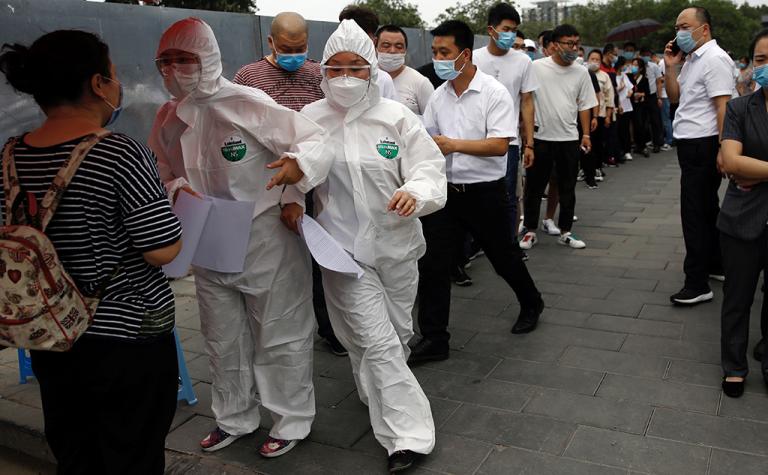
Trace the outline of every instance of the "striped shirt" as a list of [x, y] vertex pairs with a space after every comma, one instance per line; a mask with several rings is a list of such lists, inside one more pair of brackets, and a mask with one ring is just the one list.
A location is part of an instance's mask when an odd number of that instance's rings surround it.
[[298, 112], [306, 105], [321, 99], [325, 97], [320, 85], [322, 77], [319, 63], [308, 59], [301, 68], [294, 72], [288, 72], [270, 63], [265, 57], [256, 62], [242, 67], [235, 76], [234, 83], [260, 89], [270, 96], [274, 101], [283, 106]]
[[[174, 324], [174, 295], [161, 269], [151, 266], [144, 260], [142, 253], [171, 245], [180, 239], [181, 227], [171, 208], [157, 171], [155, 157], [149, 149], [125, 135], [113, 134], [97, 144], [83, 161], [63, 197], [45, 233], [56, 248], [63, 265], [83, 294], [94, 294], [107, 283], [92, 324], [83, 336], [100, 337], [137, 341], [148, 340], [172, 331]], [[34, 194], [40, 201], [65, 160], [81, 139], [76, 139], [62, 144], [43, 148], [31, 147], [20, 141], [15, 150], [15, 163], [23, 190]], [[4, 193], [0, 187], [0, 215], [5, 216]], [[119, 270], [114, 279], [110, 278], [119, 265]]]

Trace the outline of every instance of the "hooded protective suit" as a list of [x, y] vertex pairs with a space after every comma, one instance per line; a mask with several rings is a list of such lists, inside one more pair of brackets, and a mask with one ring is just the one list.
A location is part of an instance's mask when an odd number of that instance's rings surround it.
[[[274, 418], [271, 437], [288, 440], [302, 439], [309, 433], [315, 412], [312, 378], [312, 337], [314, 322], [311, 298], [311, 271], [309, 257], [300, 238], [286, 229], [280, 222], [281, 186], [266, 192], [265, 187], [274, 172], [265, 166], [285, 154], [296, 159], [305, 176], [296, 186], [304, 190], [325, 179], [332, 157], [323, 154], [326, 137], [322, 129], [309, 119], [277, 104], [263, 92], [234, 84], [223, 78], [219, 48], [211, 28], [201, 20], [189, 18], [173, 24], [162, 36], [157, 54], [174, 49], [196, 54], [201, 60], [201, 77], [196, 89], [185, 97], [168, 102], [158, 112], [149, 143], [158, 157], [161, 176], [170, 194], [188, 181], [194, 190], [218, 198], [256, 202], [249, 247], [244, 272], [237, 274], [221, 273], [199, 268], [195, 269], [201, 323], [212, 374], [212, 407], [218, 426], [232, 435], [241, 435], [255, 431], [260, 423], [258, 397]], [[303, 194], [288, 186], [282, 201], [304, 203]]]
[[[416, 217], [433, 212], [444, 206], [447, 196], [444, 157], [427, 133], [418, 117], [400, 103], [380, 98], [377, 82], [378, 67], [373, 44], [365, 33], [352, 21], [343, 21], [327, 42], [323, 57], [323, 65], [338, 52], [352, 52], [364, 58], [372, 67], [366, 95], [349, 109], [340, 105], [333, 87], [324, 76], [321, 86], [327, 98], [309, 105], [302, 111], [311, 119], [327, 125], [330, 147], [335, 157], [328, 180], [315, 190], [315, 201], [318, 212], [317, 219], [361, 265], [366, 273], [360, 280], [329, 271], [323, 271], [323, 281], [330, 317], [335, 333], [349, 353], [360, 398], [367, 404], [375, 437], [391, 454], [401, 449], [427, 454], [434, 448], [435, 434], [429, 402], [406, 363], [409, 350], [407, 343], [413, 335], [411, 312], [415, 298], [418, 280], [417, 260], [424, 253], [425, 245], [420, 222]], [[397, 191], [406, 191], [416, 198], [416, 212], [408, 218], [387, 211], [388, 202]]]

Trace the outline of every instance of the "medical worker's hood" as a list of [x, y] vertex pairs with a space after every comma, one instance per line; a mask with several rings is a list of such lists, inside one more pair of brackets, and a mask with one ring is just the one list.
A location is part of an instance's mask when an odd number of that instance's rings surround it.
[[[366, 97], [359, 103], [349, 109], [354, 117], [363, 111], [380, 102], [380, 93], [378, 85], [378, 62], [373, 42], [367, 34], [352, 20], [343, 20], [337, 29], [329, 38], [326, 43], [321, 64], [325, 65], [329, 59], [337, 53], [346, 52], [351, 52], [360, 56], [370, 64], [370, 78], [368, 91]], [[321, 88], [330, 102], [334, 103], [329, 96], [327, 80], [324, 74], [321, 84]]]
[[221, 88], [220, 81], [222, 74], [221, 54], [213, 31], [208, 24], [197, 18], [190, 17], [176, 22], [163, 33], [157, 50], [156, 57], [168, 50], [175, 49], [195, 54], [200, 58], [202, 68], [200, 84], [196, 90], [203, 95], [210, 95], [216, 93]]

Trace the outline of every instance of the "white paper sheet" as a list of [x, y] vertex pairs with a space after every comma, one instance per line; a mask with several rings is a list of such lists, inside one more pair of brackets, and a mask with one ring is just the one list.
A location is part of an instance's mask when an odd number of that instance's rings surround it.
[[195, 254], [192, 264], [208, 269], [225, 273], [237, 273], [243, 271], [248, 247], [255, 204], [254, 202], [224, 200], [211, 197], [205, 197], [212, 205]]
[[178, 278], [186, 276], [198, 247], [199, 241], [213, 203], [209, 200], [199, 198], [185, 192], [180, 191], [173, 209], [179, 220], [182, 227], [182, 249], [175, 259], [170, 263], [162, 267], [167, 277]]
[[304, 215], [301, 220], [299, 226], [300, 232], [305, 241], [310, 252], [319, 265], [329, 270], [360, 278], [364, 274], [363, 270], [354, 260], [342, 247], [322, 226], [309, 216]]

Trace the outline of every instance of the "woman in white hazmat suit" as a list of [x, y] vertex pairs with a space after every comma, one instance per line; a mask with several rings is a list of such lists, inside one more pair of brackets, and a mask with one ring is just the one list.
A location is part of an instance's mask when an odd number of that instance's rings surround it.
[[[303, 194], [289, 185], [286, 190], [274, 184], [297, 182], [297, 187], [305, 191], [326, 177], [332, 157], [323, 154], [326, 135], [320, 127], [302, 115], [280, 106], [260, 90], [236, 85], [223, 78], [219, 48], [211, 28], [201, 20], [190, 18], [174, 23], [161, 37], [156, 61], [167, 89], [175, 97], [158, 111], [149, 144], [158, 157], [160, 174], [171, 197], [181, 188], [228, 200], [252, 201], [256, 203], [244, 272], [226, 274], [200, 268], [194, 269], [202, 330], [212, 375], [212, 408], [218, 425], [200, 444], [207, 452], [223, 448], [241, 436], [255, 431], [260, 426], [259, 399], [275, 420], [268, 439], [259, 450], [267, 458], [284, 454], [309, 434], [315, 411], [314, 391], [312, 381], [312, 352], [314, 321], [312, 305], [310, 260], [301, 240], [280, 223], [280, 203], [304, 203]], [[274, 168], [283, 167], [278, 173], [266, 168]]]
[[428, 400], [406, 363], [409, 352], [408, 342], [413, 334], [411, 312], [416, 294], [418, 279], [417, 261], [426, 249], [418, 217], [444, 207], [447, 193], [444, 158], [417, 116], [400, 103], [381, 98], [377, 84], [378, 67], [373, 43], [354, 21], [344, 20], [325, 45], [322, 64], [323, 76], [321, 86], [327, 98], [308, 105], [301, 111], [311, 119], [326, 126], [334, 159], [328, 179], [315, 190], [318, 221], [364, 269], [361, 279], [323, 270], [323, 281], [331, 322], [338, 338], [348, 350], [360, 398], [368, 407], [375, 438], [388, 450], [390, 471], [404, 470], [412, 464], [416, 455], [431, 453], [435, 442], [435, 429]]

